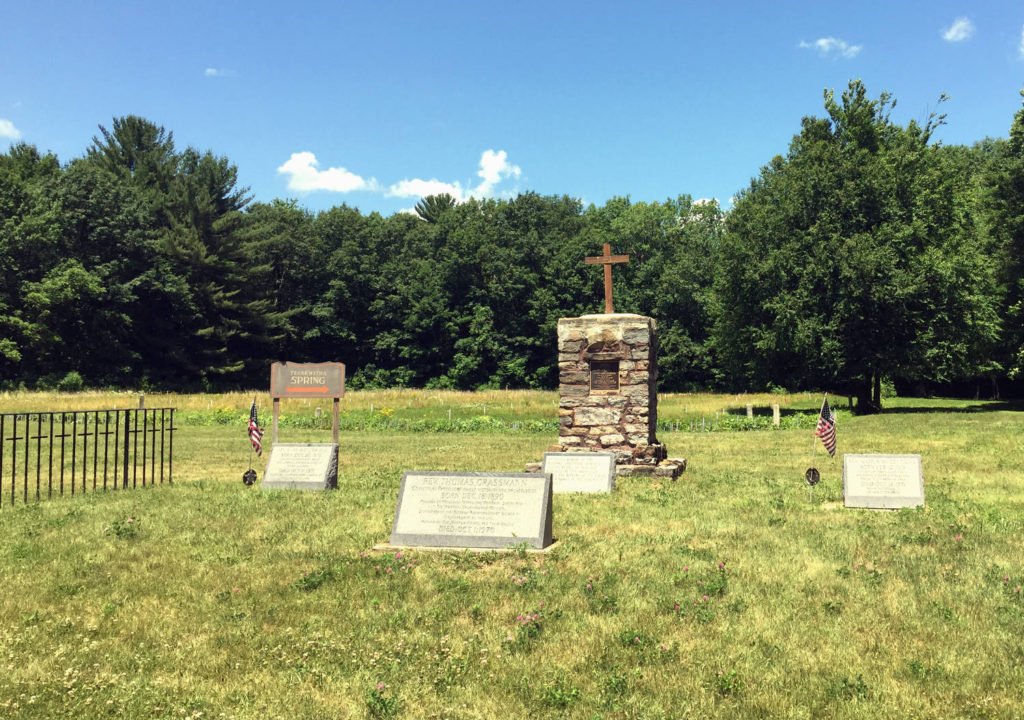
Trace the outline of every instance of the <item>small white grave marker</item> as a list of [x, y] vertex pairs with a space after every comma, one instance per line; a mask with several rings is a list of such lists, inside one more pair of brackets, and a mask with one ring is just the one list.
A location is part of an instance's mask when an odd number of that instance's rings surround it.
[[615, 474], [615, 453], [565, 452], [544, 453], [543, 459], [542, 472], [552, 474], [553, 493], [609, 493], [614, 490]]
[[845, 454], [843, 458], [843, 493], [845, 506], [878, 509], [891, 509], [917, 507], [925, 504], [921, 455]]

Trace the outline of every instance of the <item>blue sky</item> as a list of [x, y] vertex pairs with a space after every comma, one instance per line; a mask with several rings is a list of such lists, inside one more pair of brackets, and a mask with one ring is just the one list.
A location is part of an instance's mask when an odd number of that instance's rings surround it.
[[[1014, 0], [706, 2], [327, 2], [65, 2], [6, 0], [0, 5], [0, 149], [19, 139], [66, 161], [83, 154], [101, 123], [109, 127], [113, 117], [136, 113], [172, 131], [179, 149], [189, 145], [230, 158], [256, 201], [293, 197], [312, 211], [343, 204], [388, 214], [412, 207], [423, 193], [445, 191], [461, 196], [507, 197], [521, 191], [569, 195], [600, 205], [611, 197], [628, 195], [635, 201], [662, 200], [682, 194], [728, 202], [774, 155], [785, 152], [804, 115], [823, 115], [822, 89], [842, 91], [853, 77], [863, 79], [872, 97], [886, 91], [897, 97], [896, 122], [923, 121], [937, 108], [949, 116], [938, 137], [948, 145], [1006, 136], [1024, 86], [1024, 3]], [[952, 98], [940, 108], [936, 103], [943, 92]]]

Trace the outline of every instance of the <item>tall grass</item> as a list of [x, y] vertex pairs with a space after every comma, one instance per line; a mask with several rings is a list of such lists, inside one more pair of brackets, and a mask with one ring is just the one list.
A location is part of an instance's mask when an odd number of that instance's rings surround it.
[[[998, 404], [896, 401], [890, 414], [861, 418], [844, 415], [838, 431], [839, 452], [921, 453], [928, 505], [922, 510], [875, 512], [842, 508], [840, 461], [828, 459], [808, 430], [705, 434], [663, 432], [671, 454], [688, 457], [689, 469], [677, 482], [623, 478], [612, 496], [556, 496], [554, 530], [560, 544], [548, 555], [373, 552], [389, 536], [399, 476], [403, 469], [519, 470], [554, 440], [541, 434], [344, 433], [338, 492], [323, 494], [269, 493], [247, 488], [239, 481], [249, 459], [244, 426], [183, 426], [176, 442], [176, 485], [6, 507], [1, 512], [0, 593], [0, 717], [405, 718], [564, 717], [568, 718], [785, 717], [889, 718], [1020, 717], [1024, 696], [1024, 557], [1021, 415]], [[680, 396], [678, 403], [703, 413], [742, 408], [747, 398]], [[802, 472], [813, 463], [824, 479], [809, 503]], [[324, 440], [323, 431], [288, 429], [282, 441]], [[203, 401], [247, 407], [251, 397], [183, 399], [198, 409]], [[793, 396], [791, 406], [815, 409], [821, 398]]]

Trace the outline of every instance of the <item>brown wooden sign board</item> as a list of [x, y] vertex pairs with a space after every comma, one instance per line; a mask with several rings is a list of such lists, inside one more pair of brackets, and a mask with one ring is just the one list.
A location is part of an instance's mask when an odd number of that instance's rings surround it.
[[339, 398], [344, 396], [345, 364], [332, 362], [322, 363], [295, 363], [272, 363], [270, 393], [272, 398]]

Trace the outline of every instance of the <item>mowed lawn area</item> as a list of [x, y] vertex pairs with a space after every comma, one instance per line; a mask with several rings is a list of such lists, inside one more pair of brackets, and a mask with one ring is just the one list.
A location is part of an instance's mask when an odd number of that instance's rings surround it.
[[[908, 718], [1024, 718], [1024, 407], [1005, 402], [889, 399], [882, 415], [855, 418], [838, 398], [838, 457], [829, 460], [809, 427], [705, 432], [721, 417], [742, 416], [749, 401], [761, 417], [778, 401], [786, 417], [818, 411], [820, 395], [675, 395], [661, 398], [660, 415], [674, 424], [658, 433], [671, 455], [688, 458], [689, 468], [676, 482], [621, 478], [613, 494], [554, 497], [555, 548], [547, 553], [373, 552], [389, 535], [402, 470], [519, 471], [557, 441], [555, 433], [525, 423], [556, 419], [555, 393], [351, 392], [341, 403], [348, 418], [488, 419], [449, 433], [367, 428], [342, 431], [339, 491], [319, 494], [259, 491], [240, 482], [250, 460], [245, 425], [252, 394], [146, 397], [146, 405], [179, 407], [173, 484], [0, 506], [0, 717], [5, 718]], [[843, 508], [841, 453], [914, 453], [923, 456], [926, 508], [891, 512]], [[1, 412], [138, 406], [135, 395], [0, 394]], [[281, 442], [329, 441], [331, 430], [308, 427], [314, 406], [284, 401]], [[811, 501], [803, 473], [812, 464], [822, 472]], [[260, 394], [260, 418], [269, 426], [270, 407]]]

